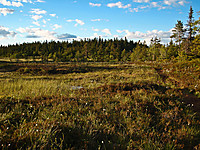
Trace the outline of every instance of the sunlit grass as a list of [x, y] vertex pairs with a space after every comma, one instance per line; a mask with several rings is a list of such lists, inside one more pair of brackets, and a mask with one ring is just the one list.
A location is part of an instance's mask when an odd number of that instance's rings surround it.
[[133, 67], [132, 69], [120, 70], [121, 69], [115, 70], [108, 70], [92, 72], [84, 73], [70, 73], [66, 75], [55, 75], [47, 76], [21, 75], [13, 75], [3, 76], [3, 79], [0, 80], [0, 84], [2, 88], [0, 90], [1, 96], [6, 95], [18, 97], [22, 98], [27, 97], [43, 96], [50, 95], [68, 95], [72, 88], [73, 87], [82, 87], [87, 89], [94, 88], [101, 86], [105, 84], [129, 82], [135, 83], [138, 81], [146, 81], [157, 82], [158, 76], [154, 70], [146, 68]]
[[[193, 110], [194, 106], [186, 104], [184, 101], [184, 92], [189, 93], [190, 89], [180, 89], [181, 85], [169, 80], [165, 83], [162, 77], [156, 70], [153, 65], [119, 64], [96, 64], [101, 69], [86, 71], [83, 69], [84, 73], [77, 73], [73, 72], [62, 74], [44, 74], [40, 75], [36, 74], [13, 72], [9, 74], [5, 73], [1, 76], [0, 85], [0, 137], [1, 149], [104, 149], [192, 149], [199, 144], [200, 130], [200, 124], [198, 116]], [[69, 65], [56, 66], [64, 69], [71, 66]], [[88, 64], [88, 68], [95, 66], [92, 64]]]

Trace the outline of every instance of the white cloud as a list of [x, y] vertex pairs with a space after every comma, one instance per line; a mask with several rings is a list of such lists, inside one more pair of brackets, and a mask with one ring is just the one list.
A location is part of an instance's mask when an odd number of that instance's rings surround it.
[[172, 30], [167, 31], [157, 30], [148, 31], [145, 33], [139, 31], [133, 32], [132, 32], [128, 30], [117, 30], [118, 33], [123, 33], [124, 31], [125, 35], [124, 33], [124, 37], [127, 37], [129, 39], [140, 39], [140, 40], [142, 39], [147, 41], [147, 43], [150, 43], [150, 39], [154, 37], [156, 37], [160, 38], [164, 41], [165, 41], [169, 42], [170, 38], [171, 33], [172, 35]]
[[46, 1], [40, 0], [36, 0], [38, 1], [34, 1], [37, 2], [44, 3]]
[[158, 10], [165, 9], [167, 9], [167, 7], [162, 5], [163, 4], [159, 4], [158, 2], [151, 2], [151, 5], [149, 7], [159, 8], [158, 9]]
[[67, 21], [67, 22], [71, 22], [75, 21], [70, 19], [68, 20]]
[[183, 6], [186, 2], [187, 4], [186, 0], [164, 0], [164, 4], [171, 6], [172, 5], [176, 6], [177, 5], [182, 5]]
[[24, 29], [26, 28], [21, 28], [21, 27], [15, 30], [21, 33], [25, 33], [26, 32], [28, 28]]
[[90, 21], [96, 22], [97, 21], [101, 21], [101, 19], [93, 19]]
[[59, 28], [63, 28], [61, 27], [63, 26], [57, 24], [53, 25], [53, 30], [55, 30]]
[[14, 12], [14, 10], [12, 9], [4, 8], [0, 8], [0, 14], [3, 14], [5, 16], [8, 14], [13, 14]]
[[115, 30], [119, 33], [123, 33], [125, 31], [121, 30]]
[[100, 31], [100, 29], [96, 29], [92, 28], [93, 31], [98, 32]]
[[42, 18], [44, 16], [40, 15], [32, 15], [32, 17], [31, 18], [37, 21], [38, 20]]
[[106, 21], [108, 22], [110, 20], [106, 19], [91, 19], [92, 23], [93, 22]]
[[15, 0], [15, 1], [27, 3], [34, 3], [30, 0]]
[[145, 6], [139, 6], [135, 8], [129, 8], [129, 11], [132, 12], [138, 12], [144, 9], [149, 8], [158, 8], [158, 10], [167, 9], [171, 8], [171, 6], [175, 7], [177, 6], [181, 6], [179, 5], [183, 6], [187, 3], [189, 3], [185, 0], [167, 0], [159, 1], [155, 2], [157, 1], [152, 1], [152, 2], [149, 0], [133, 0], [133, 2], [143, 3], [147, 3], [148, 2], [149, 4]]
[[165, 6], [163, 2], [159, 1], [160, 2], [149, 2], [149, 5], [143, 6], [139, 6], [135, 8], [129, 8], [129, 11], [132, 12], [138, 12], [145, 9], [150, 8], [158, 8], [158, 10], [160, 10], [170, 8], [169, 6]]
[[21, 28], [21, 27], [17, 29], [16, 30], [28, 39], [32, 39], [32, 41], [35, 41], [36, 37], [39, 40], [49, 40], [47, 41], [53, 40], [55, 41], [62, 40], [75, 39], [77, 38], [77, 36], [70, 34], [66, 33], [58, 35], [56, 32], [48, 31], [50, 30], [45, 30], [38, 28]]
[[111, 3], [107, 4], [107, 7], [111, 7], [110, 8], [114, 7], [123, 8], [123, 9], [131, 7], [131, 4], [123, 5], [120, 1], [116, 3]]
[[100, 7], [102, 5], [100, 4], [91, 3], [90, 1], [89, 5], [93, 7]]
[[92, 37], [91, 35], [89, 38], [94, 39], [94, 38], [105, 37], [105, 38], [109, 36], [105, 35], [103, 35], [96, 33], [94, 33]]
[[42, 21], [45, 25], [47, 22], [44, 18]]
[[29, 12], [32, 13], [39, 15], [42, 14], [46, 14], [47, 12], [45, 10], [35, 9], [31, 9], [33, 10]]
[[10, 29], [2, 26], [0, 26], [0, 36], [6, 37], [11, 36], [13, 37], [17, 34], [15, 32], [11, 31], [8, 30]]
[[82, 25], [86, 24], [82, 21], [77, 19], [75, 21], [78, 23], [74, 25], [77, 26], [78, 24], [82, 26]]
[[42, 40], [56, 40], [57, 38], [56, 39], [55, 34], [57, 33], [46, 30], [43, 30], [39, 28], [19, 28], [15, 30], [19, 31], [18, 32], [22, 33], [26, 33], [29, 34], [25, 37], [30, 38], [40, 38]]
[[169, 0], [164, 0], [164, 4], [169, 5], [171, 5], [173, 3]]
[[55, 14], [48, 14], [52, 17], [55, 17], [57, 15]]
[[105, 29], [101, 30], [101, 32], [106, 33], [108, 35], [112, 35], [110, 31], [110, 29]]
[[12, 2], [12, 5], [10, 6], [19, 7], [24, 5], [20, 2]]
[[107, 28], [100, 30], [102, 29], [96, 29], [92, 28], [92, 31], [98, 32], [102, 32], [106, 34], [107, 35], [112, 35], [110, 29], [107, 29]]
[[0, 37], [0, 41], [2, 41], [8, 38], [6, 37]]
[[39, 22], [35, 21], [32, 22], [32, 23], [37, 26], [40, 26]]
[[151, 0], [133, 0], [133, 2], [140, 3], [147, 3]]
[[75, 35], [70, 34], [66, 33], [64, 34], [58, 35], [57, 38], [61, 40], [70, 39], [74, 39], [78, 37]]
[[94, 37], [99, 37], [98, 33], [94, 33]]
[[0, 4], [5, 5], [3, 6], [8, 6], [19, 7], [24, 5], [19, 1], [18, 2], [12, 1], [13, 2], [5, 0], [0, 0]]
[[85, 24], [82, 20], [76, 19], [74, 20], [67, 20], [67, 22], [76, 22], [75, 26], [74, 24], [75, 27], [79, 25], [81, 25], [81, 26]]
[[158, 5], [159, 7], [158, 2], [151, 2], [151, 5], [154, 7], [158, 7]]
[[132, 12], [139, 12], [139, 8], [130, 8], [129, 11]]
[[5, 6], [11, 6], [12, 5], [10, 1], [2, 0], [0, 0], [0, 4], [4, 5]]
[[156, 7], [160, 7], [160, 4], [159, 6], [157, 2], [153, 2], [149, 5], [143, 6], [139, 6], [135, 8], [129, 8], [129, 11], [132, 12], [138, 12], [144, 9], [149, 8]]
[[[164, 4], [169, 5], [177, 5], [178, 1], [176, 0], [164, 0]], [[182, 2], [184, 1], [180, 1], [178, 2]]]
[[183, 6], [185, 2], [183, 1], [178, 2], [179, 4]]

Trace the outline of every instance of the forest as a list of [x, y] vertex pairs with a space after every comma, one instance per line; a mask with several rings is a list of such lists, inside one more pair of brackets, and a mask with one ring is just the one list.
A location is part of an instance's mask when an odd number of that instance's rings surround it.
[[34, 60], [39, 59], [43, 62], [46, 62], [50, 60], [56, 62], [124, 62], [145, 61], [168, 60], [189, 60], [199, 58], [200, 56], [200, 19], [195, 20], [193, 16], [193, 10], [191, 6], [189, 13], [187, 23], [185, 24], [180, 20], [178, 20], [173, 30], [172, 29], [171, 41], [167, 45], [161, 44], [161, 39], [158, 37], [153, 37], [149, 46], [147, 46], [146, 41], [142, 42], [141, 41], [135, 42], [126, 38], [122, 39], [114, 38], [116, 39], [104, 39], [100, 37], [92, 39], [83, 39], [79, 41], [73, 40], [72, 42], [64, 41], [60, 42], [52, 41], [48, 42], [48, 41], [41, 42], [27, 43], [4, 46], [0, 46], [0, 57], [3, 58], [17, 59], [21, 59]]

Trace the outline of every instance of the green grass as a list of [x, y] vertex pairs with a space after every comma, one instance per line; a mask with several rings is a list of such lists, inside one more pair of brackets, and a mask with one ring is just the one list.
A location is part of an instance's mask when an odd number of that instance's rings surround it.
[[[11, 72], [3, 72], [0, 76], [0, 137], [1, 149], [193, 149], [198, 147], [200, 139], [200, 129], [199, 112], [195, 111], [196, 105], [189, 104], [185, 97], [187, 95], [192, 95], [199, 100], [194, 94], [200, 90], [194, 86], [196, 78], [192, 78], [189, 85], [184, 82], [184, 77], [190, 78], [190, 76], [185, 76], [180, 72], [181, 78], [164, 71], [164, 70], [173, 68], [168, 64], [158, 70], [160, 64], [128, 64], [87, 63], [83, 64], [37, 64], [36, 68], [34, 64], [15, 64], [18, 70]], [[34, 69], [39, 67], [41, 71], [38, 74]]]

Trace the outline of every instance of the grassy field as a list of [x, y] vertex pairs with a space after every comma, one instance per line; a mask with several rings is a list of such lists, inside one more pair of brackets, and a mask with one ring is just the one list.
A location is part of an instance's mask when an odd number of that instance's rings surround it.
[[38, 63], [0, 63], [0, 149], [102, 149], [161, 149], [165, 150], [178, 149], [200, 149], [200, 74], [199, 61], [194, 62], [180, 63], [173, 64], [167, 63], [156, 63], [148, 62], [144, 63], [126, 64], [114, 63], [116, 64], [100, 63], [48, 63], [44, 64]]

